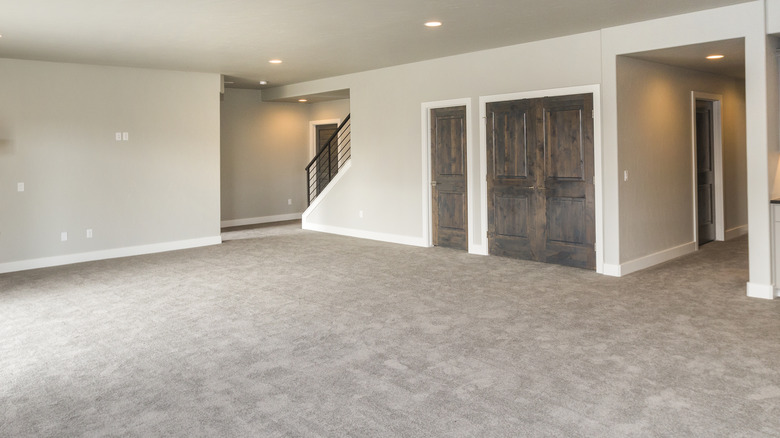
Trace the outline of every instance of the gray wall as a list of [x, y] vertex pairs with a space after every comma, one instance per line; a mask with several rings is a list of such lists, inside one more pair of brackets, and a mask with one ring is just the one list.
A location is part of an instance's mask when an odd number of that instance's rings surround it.
[[[219, 236], [219, 75], [0, 59], [0, 225], [0, 264], [72, 254]], [[129, 141], [115, 141], [115, 132], [129, 132]], [[25, 192], [17, 192], [17, 182], [25, 182]], [[68, 241], [60, 242], [60, 232], [68, 232]], [[90, 227], [95, 237], [87, 239], [84, 232]]]
[[747, 225], [747, 195], [744, 81], [645, 61], [627, 57], [617, 57], [619, 169], [629, 171], [629, 180], [620, 182], [621, 263], [693, 241], [692, 145], [691, 91], [722, 95], [724, 203], [725, 230]]
[[[472, 110], [469, 153], [475, 158], [480, 154], [478, 97], [487, 95], [600, 83], [600, 44], [599, 31], [572, 36], [443, 58], [278, 88], [263, 93], [265, 99], [349, 88], [352, 117], [352, 167], [308, 216], [308, 221], [314, 224], [368, 232], [389, 236], [398, 241], [423, 244], [424, 227], [428, 226], [427, 218], [423, 217], [423, 180], [421, 103], [458, 98], [471, 98]], [[477, 207], [481, 203], [479, 173], [470, 169], [469, 179], [472, 186], [471, 202]], [[481, 220], [479, 207], [469, 219], [478, 227]], [[482, 236], [474, 236], [476, 243], [484, 243]], [[360, 219], [358, 211], [364, 211], [364, 216]]]
[[221, 217], [223, 222], [247, 220], [251, 222], [258, 222], [274, 216], [289, 215], [303, 212], [307, 205], [305, 167], [310, 160], [310, 120], [341, 119], [349, 113], [349, 100], [343, 100], [313, 104], [261, 102], [259, 90], [226, 89], [221, 105]]

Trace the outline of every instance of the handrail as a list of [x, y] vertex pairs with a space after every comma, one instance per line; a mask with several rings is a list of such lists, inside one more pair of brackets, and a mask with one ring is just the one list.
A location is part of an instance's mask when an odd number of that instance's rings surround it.
[[307, 176], [307, 199], [309, 205], [321, 193], [351, 156], [351, 130], [350, 115], [347, 115], [335, 131], [328, 139], [324, 146], [307, 165], [305, 169]]
[[[338, 127], [336, 131], [331, 135], [325, 144], [328, 145], [337, 137], [344, 127], [346, 123], [350, 120], [351, 113], [346, 116], [346, 117], [341, 123]], [[328, 148], [323, 147], [323, 149], [317, 153], [313, 159], [308, 163], [305, 169], [308, 171], [311, 166], [320, 158], [320, 156], [324, 154]]]

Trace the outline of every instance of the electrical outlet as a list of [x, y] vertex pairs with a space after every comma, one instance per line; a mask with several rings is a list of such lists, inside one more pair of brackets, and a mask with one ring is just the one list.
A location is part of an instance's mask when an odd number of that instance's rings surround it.
[[122, 139], [122, 133], [120, 132], [116, 132], [115, 135], [115, 140], [117, 141], [121, 141]]
[[628, 171], [626, 170], [624, 170], [624, 181], [628, 181]]
[[61, 241], [63, 242], [68, 240], [68, 236], [67, 232], [62, 232], [61, 235]]
[[288, 205], [292, 205], [292, 199], [288, 199]]
[[360, 210], [358, 214], [359, 216], [359, 218], [363, 218], [364, 216], [363, 210]]
[[92, 238], [93, 236], [93, 230], [91, 229], [87, 229], [86, 232], [86, 238]]
[[17, 191], [20, 192], [24, 192], [25, 188], [25, 184], [23, 182], [19, 182], [17, 185]]

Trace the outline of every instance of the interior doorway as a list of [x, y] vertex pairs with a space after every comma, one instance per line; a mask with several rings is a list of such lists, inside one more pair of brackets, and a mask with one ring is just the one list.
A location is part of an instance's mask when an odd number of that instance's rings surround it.
[[430, 110], [430, 130], [432, 218], [432, 245], [468, 250], [467, 153], [466, 106], [435, 108]]
[[693, 91], [691, 108], [693, 127], [692, 151], [693, 155], [693, 170], [694, 228], [696, 248], [713, 241], [725, 241], [724, 202], [722, 126], [722, 96]]

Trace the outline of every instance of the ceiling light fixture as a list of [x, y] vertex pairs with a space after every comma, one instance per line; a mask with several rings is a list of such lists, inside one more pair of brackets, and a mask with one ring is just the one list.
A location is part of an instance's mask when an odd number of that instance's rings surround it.
[[724, 55], [714, 54], [716, 55], [710, 55], [705, 58], [711, 60], [716, 60], [724, 58]]
[[260, 86], [261, 85], [265, 85], [269, 83], [268, 82], [264, 80], [263, 80], [259, 81]]
[[430, 27], [438, 27], [442, 25], [442, 22], [438, 21], [429, 21], [425, 23], [425, 26]]
[[276, 64], [281, 64], [282, 62], [282, 60], [278, 59], [273, 59], [269, 60], [269, 63]]
[[298, 102], [304, 103], [308, 101], [309, 100], [305, 99], [301, 98], [303, 99], [298, 99]]

